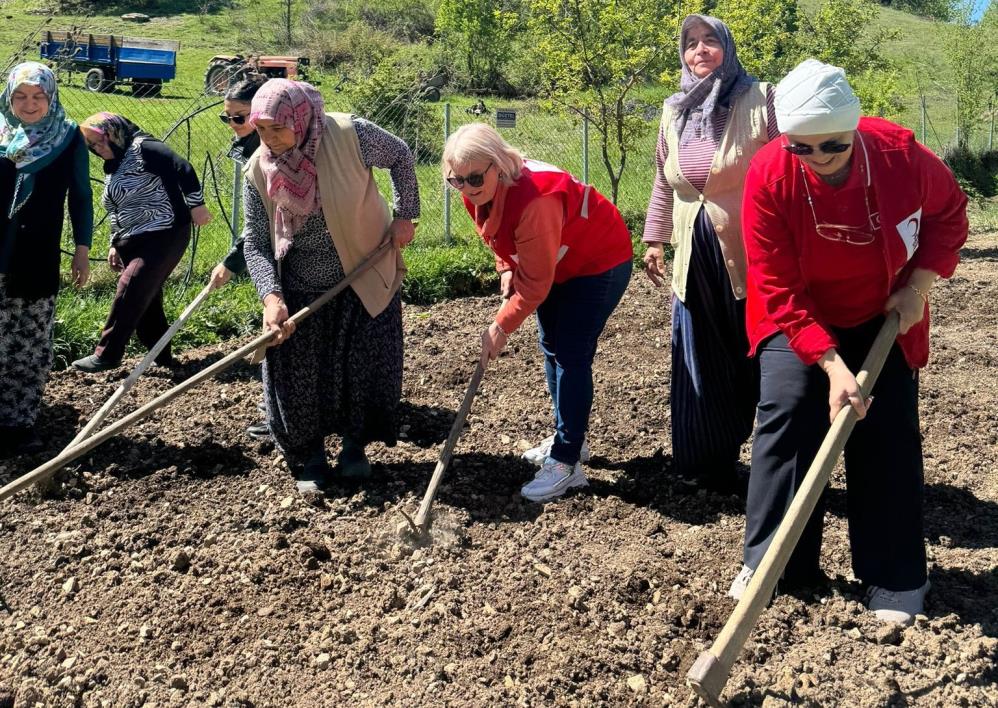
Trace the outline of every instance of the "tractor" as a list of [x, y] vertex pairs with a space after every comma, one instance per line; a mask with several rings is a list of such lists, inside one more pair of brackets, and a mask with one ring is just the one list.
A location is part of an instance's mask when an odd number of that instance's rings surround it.
[[255, 77], [274, 78], [286, 78], [298, 80], [310, 80], [308, 75], [310, 60], [306, 57], [295, 56], [225, 55], [216, 55], [209, 61], [204, 80], [205, 92], [210, 95], [223, 95], [229, 87], [242, 80]]

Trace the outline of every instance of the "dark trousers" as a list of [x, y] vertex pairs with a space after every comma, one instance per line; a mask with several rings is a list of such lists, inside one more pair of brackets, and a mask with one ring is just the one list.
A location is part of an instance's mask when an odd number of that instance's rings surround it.
[[[169, 327], [163, 306], [163, 285], [182, 257], [190, 238], [190, 224], [171, 229], [140, 234], [119, 241], [115, 247], [125, 266], [119, 278], [116, 295], [111, 307], [105, 327], [94, 353], [103, 360], [115, 362], [122, 358], [133, 332], [147, 348], [152, 348]], [[156, 361], [168, 361], [171, 357], [171, 344], [167, 344]]]
[[[872, 393], [875, 399], [865, 419], [858, 422], [845, 448], [848, 519], [853, 572], [861, 581], [896, 591], [918, 589], [926, 581], [926, 559], [923, 535], [923, 467], [918, 415], [918, 379], [895, 343]], [[805, 366], [790, 348], [784, 335], [778, 333], [760, 347], [761, 386], [747, 503], [744, 564], [757, 569], [777, 528], [809, 468], [829, 428], [828, 377], [817, 365]], [[784, 576], [790, 582], [811, 580], [818, 572], [825, 498], [819, 501], [787, 566]], [[840, 343], [839, 351], [852, 372], [857, 373], [882, 323], [882, 317], [857, 327], [835, 331]]]
[[701, 208], [694, 227], [692, 253], [688, 272], [685, 303], [673, 295], [672, 330], [672, 371], [670, 393], [673, 470], [682, 475], [699, 477], [709, 481], [722, 481], [734, 476], [741, 446], [751, 435], [759, 392], [757, 361], [747, 356], [749, 347], [745, 326], [745, 301], [735, 299], [717, 236], [707, 211]]
[[586, 434], [594, 395], [592, 369], [599, 337], [627, 287], [632, 269], [630, 260], [598, 275], [577, 277], [560, 284], [554, 284], [548, 296], [536, 311], [540, 346], [545, 358], [545, 374], [554, 409], [556, 431], [550, 457], [572, 466], [579, 461], [581, 448]]

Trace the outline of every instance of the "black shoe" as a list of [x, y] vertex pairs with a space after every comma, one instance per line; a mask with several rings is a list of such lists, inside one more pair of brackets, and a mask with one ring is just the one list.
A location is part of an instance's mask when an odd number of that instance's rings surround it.
[[330, 475], [332, 474], [332, 470], [327, 461], [323, 459], [320, 461], [313, 461], [306, 463], [297, 475], [296, 482], [296, 487], [298, 492], [303, 495], [321, 493], [323, 488], [326, 484]]
[[370, 478], [372, 471], [371, 465], [365, 453], [364, 447], [344, 438], [343, 447], [337, 458], [340, 474], [344, 479], [361, 480]]
[[170, 354], [164, 355], [161, 353], [153, 362], [158, 366], [174, 370], [180, 368], [182, 365], [180, 361], [175, 358]]
[[72, 362], [72, 366], [79, 370], [90, 373], [97, 373], [116, 368], [120, 365], [120, 361], [110, 361], [102, 359], [95, 354], [93, 354]]
[[246, 434], [253, 439], [258, 440], [265, 440], [271, 437], [270, 429], [266, 421], [261, 421], [250, 425], [246, 429]]

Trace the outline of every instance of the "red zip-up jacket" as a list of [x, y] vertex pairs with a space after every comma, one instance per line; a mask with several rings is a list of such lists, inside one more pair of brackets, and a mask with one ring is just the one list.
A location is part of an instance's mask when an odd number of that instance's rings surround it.
[[[824, 184], [784, 148], [785, 137], [770, 142], [754, 156], [746, 177], [743, 200], [742, 223], [748, 266], [746, 317], [751, 356], [765, 339], [781, 330], [804, 364], [813, 364], [838, 343], [831, 329], [853, 327], [882, 314], [889, 295], [906, 285], [913, 268], [929, 269], [945, 279], [953, 274], [967, 235], [966, 198], [949, 169], [937, 156], [915, 140], [912, 131], [880, 118], [861, 118], [852, 155], [852, 171], [846, 183], [837, 189]], [[851, 193], [852, 214], [842, 214], [847, 189], [867, 189], [869, 209], [874, 222], [879, 225], [874, 243], [867, 247], [833, 242], [818, 235], [814, 221], [856, 225], [867, 219], [860, 191]], [[919, 369], [927, 363], [929, 347], [929, 314], [927, 305], [924, 319], [897, 339], [910, 367]], [[814, 202], [814, 214], [806, 198], [809, 190]]]
[[486, 207], [477, 208], [465, 198], [464, 203], [484, 241], [495, 252], [499, 272], [513, 270], [514, 295], [500, 308], [496, 321], [506, 334], [512, 333], [547, 297], [553, 284], [579, 277], [600, 274], [631, 259], [633, 254], [629, 232], [615, 205], [590, 185], [586, 185], [564, 170], [536, 160], [525, 160], [520, 177], [510, 186], [499, 184], [495, 197]]

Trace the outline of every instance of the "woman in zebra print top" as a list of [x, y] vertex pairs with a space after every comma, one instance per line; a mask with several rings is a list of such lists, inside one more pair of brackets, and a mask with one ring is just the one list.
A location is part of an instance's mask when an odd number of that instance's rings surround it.
[[[163, 143], [143, 132], [128, 119], [112, 113], [100, 113], [86, 119], [81, 126], [88, 148], [104, 161], [105, 187], [102, 198], [111, 223], [111, 246], [108, 256], [109, 267], [121, 274], [106, 325], [94, 353], [72, 363], [79, 370], [95, 372], [117, 367], [133, 331], [146, 347], [152, 347], [168, 328], [162, 301], [162, 285], [181, 258], [190, 238], [192, 222], [201, 227], [212, 218], [204, 204], [201, 186], [192, 166]], [[168, 344], [155, 361], [160, 365], [171, 366], [174, 361]]]

